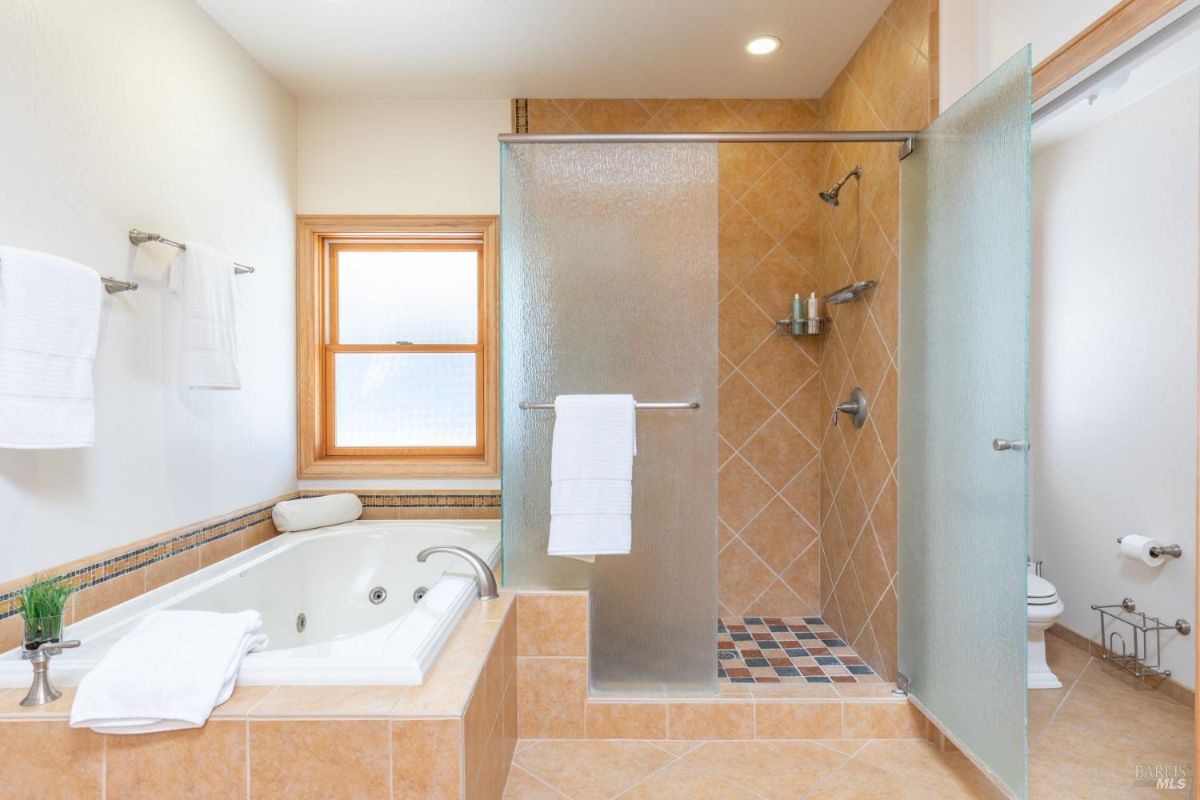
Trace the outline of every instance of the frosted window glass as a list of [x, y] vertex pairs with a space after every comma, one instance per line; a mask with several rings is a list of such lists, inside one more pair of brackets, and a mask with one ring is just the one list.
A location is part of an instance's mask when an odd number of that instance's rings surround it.
[[476, 445], [476, 367], [474, 354], [336, 353], [335, 357], [335, 447], [471, 447]]
[[[502, 388], [504, 581], [520, 587], [590, 588], [589, 678], [592, 693], [676, 695], [713, 693], [716, 679], [716, 394], [717, 166], [715, 144], [513, 144], [504, 146], [502, 161]], [[520, 401], [551, 402], [557, 394], [627, 392], [644, 401], [700, 401], [697, 411], [637, 411], [637, 448], [633, 477], [633, 552], [627, 556], [599, 556], [593, 565], [546, 554], [549, 519], [549, 470], [554, 411], [521, 411]]]
[[338, 273], [338, 341], [343, 344], [394, 344], [401, 341], [422, 344], [473, 344], [477, 342], [478, 322], [478, 253], [473, 250], [361, 250], [339, 249], [337, 253]]
[[1030, 55], [1026, 48], [920, 133], [913, 154], [901, 162], [901, 217], [900, 368], [898, 433], [899, 537], [899, 671], [909, 679], [912, 695], [954, 738], [1022, 798], [1026, 796], [1026, 654], [1027, 454], [1021, 450], [994, 451], [992, 439], [1027, 439], [1031, 189]]

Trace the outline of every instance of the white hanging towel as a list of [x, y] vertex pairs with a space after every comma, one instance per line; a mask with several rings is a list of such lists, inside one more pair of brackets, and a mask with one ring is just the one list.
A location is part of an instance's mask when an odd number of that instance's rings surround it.
[[70, 713], [70, 726], [114, 734], [137, 734], [202, 727], [214, 708], [230, 698], [245, 654], [266, 647], [267, 636], [259, 632], [263, 622], [258, 612], [158, 611], [147, 614], [138, 627], [112, 645], [102, 659], [80, 682]]
[[551, 475], [549, 554], [593, 562], [595, 555], [628, 554], [631, 550], [632, 460], [636, 453], [635, 401], [631, 395], [562, 395], [555, 398], [555, 421], [553, 433]]
[[101, 301], [101, 283], [97, 271], [67, 259], [43, 253], [0, 246], [0, 448], [43, 449], [86, 447], [94, 444], [93, 366], [97, 347]]
[[180, 379], [187, 388], [238, 389], [240, 385], [237, 356], [236, 324], [233, 277], [236, 272], [232, 258], [216, 249], [187, 241], [170, 269], [169, 290], [180, 297], [182, 302], [182, 328], [180, 338]]

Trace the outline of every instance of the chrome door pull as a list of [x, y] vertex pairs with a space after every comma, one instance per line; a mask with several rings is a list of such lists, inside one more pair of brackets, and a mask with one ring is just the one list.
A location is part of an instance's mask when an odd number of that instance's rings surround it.
[[1012, 441], [998, 438], [993, 440], [992, 445], [994, 450], [999, 451], [1013, 450], [1020, 451], [1028, 450], [1029, 446], [1027, 442], [1019, 440]]

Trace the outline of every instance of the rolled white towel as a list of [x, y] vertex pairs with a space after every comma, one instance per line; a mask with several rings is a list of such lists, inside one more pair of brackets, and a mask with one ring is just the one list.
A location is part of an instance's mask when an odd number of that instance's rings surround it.
[[362, 514], [362, 504], [358, 497], [351, 493], [341, 493], [312, 498], [306, 498], [284, 501], [274, 505], [272, 518], [276, 528], [281, 532], [301, 531], [344, 523], [358, 519]]

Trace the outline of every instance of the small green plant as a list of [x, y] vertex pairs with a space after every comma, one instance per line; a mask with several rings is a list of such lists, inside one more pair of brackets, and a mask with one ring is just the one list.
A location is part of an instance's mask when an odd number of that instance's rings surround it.
[[73, 592], [72, 588], [64, 582], [44, 577], [19, 590], [17, 598], [25, 623], [24, 641], [28, 644], [37, 644], [48, 641], [58, 641], [61, 637], [61, 620], [68, 596]]

